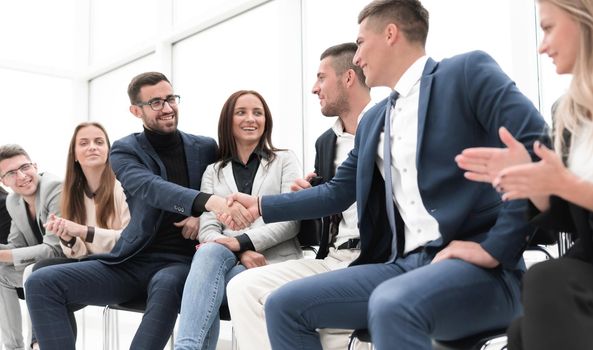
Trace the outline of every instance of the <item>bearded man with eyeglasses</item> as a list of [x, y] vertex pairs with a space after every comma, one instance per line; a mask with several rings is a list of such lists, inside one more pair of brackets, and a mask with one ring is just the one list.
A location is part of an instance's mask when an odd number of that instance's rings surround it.
[[23, 343], [21, 312], [16, 288], [23, 288], [23, 274], [26, 267], [40, 260], [62, 255], [58, 237], [50, 232], [45, 232], [44, 225], [50, 213], [59, 214], [59, 206], [62, 184], [60, 180], [48, 173], [38, 173], [36, 164], [32, 162], [26, 151], [18, 145], [5, 145], [0, 147], [0, 179], [3, 185], [11, 189], [12, 193], [7, 196], [6, 203], [7, 210], [12, 220], [7, 244], [0, 244], [0, 316], [0, 326], [4, 348], [8, 350], [25, 348]]

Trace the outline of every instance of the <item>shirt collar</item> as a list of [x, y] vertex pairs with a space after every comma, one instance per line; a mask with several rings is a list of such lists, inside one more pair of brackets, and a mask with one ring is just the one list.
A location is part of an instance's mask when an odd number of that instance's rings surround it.
[[[340, 137], [344, 135], [344, 129], [343, 124], [340, 118], [337, 118], [335, 122], [332, 126], [332, 129], [336, 135], [336, 136]], [[366, 105], [357, 118], [357, 124], [358, 124], [364, 115], [375, 103], [374, 103], [371, 99], [367, 105]]]
[[405, 97], [408, 95], [414, 86], [420, 79], [422, 75], [424, 68], [429, 57], [425, 55], [419, 58], [407, 69], [399, 80], [395, 85], [394, 90], [398, 92], [400, 96]]
[[[256, 148], [249, 157], [247, 163], [247, 164], [253, 160], [255, 157], [258, 161], [262, 159], [263, 159], [267, 160], [268, 158], [267, 154], [260, 148]], [[246, 165], [239, 159], [235, 157], [231, 158], [232, 162], [237, 163], [242, 165]]]

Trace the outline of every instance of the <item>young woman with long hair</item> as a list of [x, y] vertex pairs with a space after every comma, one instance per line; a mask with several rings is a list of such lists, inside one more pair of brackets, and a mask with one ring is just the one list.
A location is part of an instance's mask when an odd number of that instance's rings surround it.
[[[303, 257], [296, 237], [299, 226], [298, 222], [288, 222], [265, 224], [261, 218], [244, 230], [234, 231], [219, 222], [215, 213], [203, 213], [200, 219], [199, 239], [201, 244], [195, 253], [183, 293], [178, 335], [174, 349], [216, 349], [219, 329], [219, 309], [224, 300], [226, 283], [237, 274], [247, 269], [271, 263]], [[293, 152], [278, 149], [273, 146], [271, 140], [273, 122], [271, 113], [263, 97], [255, 91], [242, 90], [234, 93], [226, 101], [221, 111], [218, 128], [219, 146], [219, 160], [207, 168], [202, 179], [201, 191], [225, 197], [236, 192], [241, 192], [256, 195], [276, 194], [290, 191], [290, 186], [301, 174], [299, 162]]]
[[589, 0], [538, 0], [541, 26], [544, 34], [539, 50], [552, 58], [558, 74], [572, 74], [572, 79], [568, 92], [560, 99], [554, 112], [554, 151], [536, 141], [533, 152], [540, 158], [533, 163], [525, 150], [506, 130], [501, 130], [501, 138], [507, 149], [468, 149], [456, 158], [462, 169], [467, 170], [466, 177], [472, 180], [491, 182], [502, 194], [502, 200], [529, 199], [531, 203], [530, 214], [533, 224], [549, 232], [569, 232], [574, 234], [576, 241], [563, 258], [538, 263], [528, 270], [523, 279], [523, 295], [524, 315], [513, 322], [508, 332], [509, 350], [524, 349], [591, 349], [593, 345], [593, 311], [593, 185], [593, 86], [593, 2]]
[[[119, 238], [122, 231], [130, 220], [130, 214], [122, 186], [116, 179], [109, 162], [110, 143], [107, 132], [101, 124], [94, 122], [85, 122], [76, 126], [69, 145], [65, 178], [61, 199], [61, 217], [52, 213], [45, 225], [46, 230], [53, 232], [60, 237], [62, 249], [66, 257], [46, 259], [35, 264], [33, 271], [52, 265], [74, 262], [91, 254], [106, 253], [111, 250]], [[76, 322], [72, 309], [69, 315], [70, 321], [74, 334], [76, 334]], [[33, 333], [32, 343], [33, 349], [37, 348], [36, 339]]]

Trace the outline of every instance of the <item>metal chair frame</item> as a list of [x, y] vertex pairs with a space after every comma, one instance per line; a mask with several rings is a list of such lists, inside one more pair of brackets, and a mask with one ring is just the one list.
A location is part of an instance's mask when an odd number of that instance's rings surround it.
[[[103, 310], [103, 350], [119, 349], [118, 317], [117, 312], [111, 312], [114, 311], [123, 311], [144, 313], [146, 305], [145, 304], [145, 300], [134, 300], [127, 303], [106, 305]], [[228, 307], [224, 306], [220, 308], [220, 319], [226, 321], [231, 321], [230, 314]], [[233, 329], [232, 333], [231, 346], [232, 350], [237, 350], [238, 346], [236, 340]], [[174, 350], [174, 333], [172, 333], [167, 344], [169, 349]]]

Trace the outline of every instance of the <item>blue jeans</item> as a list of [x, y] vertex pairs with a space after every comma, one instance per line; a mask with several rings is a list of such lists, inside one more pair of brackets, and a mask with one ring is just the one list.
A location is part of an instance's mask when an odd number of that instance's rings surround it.
[[508, 271], [500, 268], [484, 269], [458, 259], [450, 259], [434, 264], [429, 264], [434, 255], [424, 251], [396, 259], [395, 263], [360, 265], [321, 274], [288, 283], [270, 295], [265, 304], [265, 310], [268, 333], [273, 349], [321, 349], [317, 328], [369, 329], [376, 349], [421, 350], [432, 350], [431, 339], [446, 340], [458, 339], [482, 331], [506, 327], [520, 312], [520, 284], [521, 271]]
[[212, 242], [201, 245], [194, 255], [190, 271], [187, 278], [183, 292], [178, 332], [175, 346], [175, 350], [188, 349], [202, 349], [215, 350], [218, 338], [220, 323], [219, 310], [224, 301], [226, 285], [234, 276], [246, 269], [243, 265], [237, 265], [237, 259], [234, 253], [221, 244]]
[[189, 270], [190, 257], [168, 254], [150, 254], [138, 255], [122, 263], [111, 265], [95, 260], [91, 260], [45, 267], [32, 273], [26, 283], [26, 300], [40, 347], [45, 350], [75, 350], [75, 337], [68, 317], [69, 305], [103, 305], [121, 303], [146, 296], [146, 308], [140, 325], [129, 349], [163, 349], [174, 327], [181, 300], [182, 291], [186, 276]]

